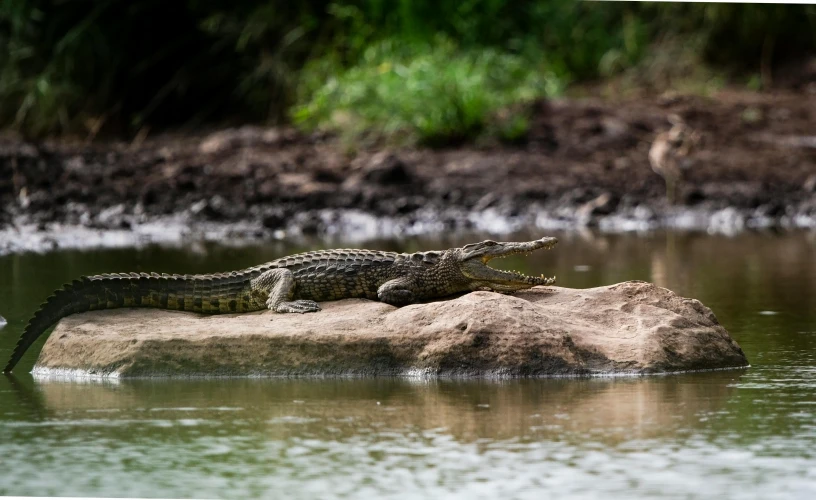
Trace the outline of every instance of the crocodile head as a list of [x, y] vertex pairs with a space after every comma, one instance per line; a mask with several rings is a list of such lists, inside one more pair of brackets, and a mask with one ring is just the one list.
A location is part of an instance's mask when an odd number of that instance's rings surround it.
[[490, 240], [472, 244], [456, 249], [459, 268], [464, 276], [471, 281], [470, 286], [473, 290], [487, 288], [500, 292], [520, 290], [540, 285], [549, 285], [555, 283], [555, 276], [549, 278], [542, 275], [538, 277], [525, 275], [519, 272], [498, 270], [487, 265], [490, 260], [518, 254], [528, 254], [534, 251], [550, 249], [557, 244], [557, 239], [553, 237], [544, 237], [538, 240], [526, 242], [497, 242]]

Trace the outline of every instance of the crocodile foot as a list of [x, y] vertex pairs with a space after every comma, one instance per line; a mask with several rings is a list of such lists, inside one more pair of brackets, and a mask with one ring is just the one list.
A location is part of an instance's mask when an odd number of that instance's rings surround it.
[[321, 308], [316, 301], [309, 300], [298, 300], [294, 301], [282, 302], [273, 307], [277, 313], [304, 313], [321, 311]]

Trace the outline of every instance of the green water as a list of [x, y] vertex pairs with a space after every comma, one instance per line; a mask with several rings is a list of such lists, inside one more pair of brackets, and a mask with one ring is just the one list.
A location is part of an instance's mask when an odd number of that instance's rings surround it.
[[[611, 498], [816, 498], [816, 232], [719, 237], [697, 234], [611, 235], [563, 234], [555, 251], [501, 261], [498, 266], [558, 276], [561, 286], [588, 287], [632, 279], [649, 280], [705, 302], [742, 346], [753, 366], [746, 370], [645, 378], [504, 381], [352, 380], [45, 381], [23, 374], [32, 366], [41, 342], [26, 357], [17, 378], [0, 377], [0, 495], [107, 496], [232, 498]], [[153, 248], [0, 257], [0, 313], [9, 323], [0, 333], [0, 356], [4, 362], [29, 316], [54, 287], [79, 275], [113, 271], [210, 272], [252, 265], [303, 249], [277, 245], [240, 248], [199, 245], [184, 249]], [[464, 241], [419, 239], [401, 242], [373, 241], [360, 246], [407, 251], [447, 247]]]

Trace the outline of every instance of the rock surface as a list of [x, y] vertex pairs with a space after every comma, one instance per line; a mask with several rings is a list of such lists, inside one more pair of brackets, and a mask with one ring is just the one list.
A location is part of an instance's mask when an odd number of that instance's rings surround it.
[[681, 297], [668, 290], [646, 282], [628, 282], [592, 289], [536, 288], [510, 296], [478, 291], [454, 299], [397, 308], [381, 303], [357, 299], [325, 303], [321, 313], [302, 315], [265, 312], [239, 315], [206, 316], [157, 310], [131, 309], [88, 312], [63, 319], [47, 340], [34, 371], [43, 374], [73, 370], [99, 375], [124, 376], [388, 376], [400, 375], [461, 376], [563, 376], [617, 374], [639, 374], [742, 367], [749, 365], [740, 347], [718, 323], [712, 311], [696, 300]]

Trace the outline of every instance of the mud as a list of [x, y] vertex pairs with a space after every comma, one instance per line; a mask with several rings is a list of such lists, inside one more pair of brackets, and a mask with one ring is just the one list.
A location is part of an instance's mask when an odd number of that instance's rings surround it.
[[[344, 141], [321, 134], [305, 134], [289, 129], [269, 129], [251, 126], [208, 133], [163, 134], [138, 142], [71, 142], [66, 140], [31, 143], [10, 135], [0, 136], [0, 253], [67, 247], [127, 245], [188, 239], [257, 240], [302, 235], [328, 237], [340, 234], [349, 239], [467, 230], [500, 234], [531, 227], [545, 229], [596, 226], [605, 231], [648, 230], [665, 226], [730, 233], [758, 227], [816, 227], [816, 97], [804, 91], [771, 93], [724, 92], [714, 97], [662, 96], [629, 101], [569, 100], [536, 103], [530, 108], [531, 128], [525, 140], [516, 144], [485, 143], [445, 149], [385, 148], [354, 150]], [[657, 134], [670, 128], [669, 114], [676, 114], [702, 135], [702, 142], [688, 159], [675, 206], [667, 204], [663, 179], [651, 170], [647, 153]]]

